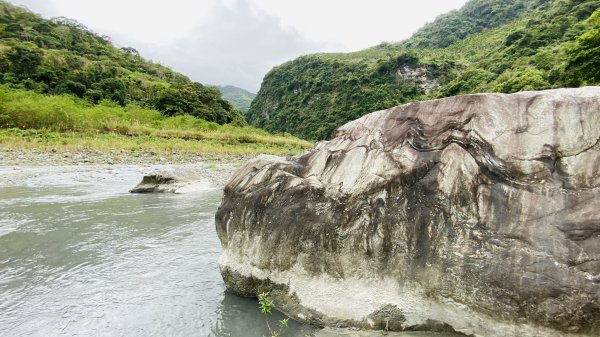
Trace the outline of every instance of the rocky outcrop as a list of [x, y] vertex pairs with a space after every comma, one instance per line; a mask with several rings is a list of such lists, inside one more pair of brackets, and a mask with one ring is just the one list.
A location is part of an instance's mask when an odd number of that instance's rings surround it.
[[424, 91], [427, 95], [433, 91], [441, 88], [441, 86], [431, 72], [431, 70], [426, 67], [412, 67], [405, 65], [396, 70], [395, 75], [396, 80], [408, 85], [412, 84], [416, 85]]
[[203, 190], [212, 187], [210, 182], [202, 176], [191, 171], [179, 170], [181, 171], [167, 171], [149, 174], [144, 176], [141, 182], [129, 191], [131, 193], [184, 193], [199, 190]]
[[293, 158], [259, 157], [239, 169], [226, 186], [223, 202], [216, 216], [217, 232], [224, 248], [219, 265], [228, 290], [249, 297], [268, 290], [279, 308], [294, 318], [320, 325], [402, 330], [433, 329], [485, 336], [533, 336], [600, 335], [600, 87], [590, 87], [509, 94], [476, 94], [413, 103], [370, 114], [340, 127], [334, 140], [318, 143], [313, 149]]

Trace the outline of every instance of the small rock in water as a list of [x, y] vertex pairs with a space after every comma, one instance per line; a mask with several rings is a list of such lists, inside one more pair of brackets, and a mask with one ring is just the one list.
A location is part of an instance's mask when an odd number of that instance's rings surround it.
[[129, 191], [131, 193], [185, 193], [195, 190], [211, 188], [211, 184], [207, 180], [195, 173], [182, 171], [183, 172], [164, 172], [151, 174], [144, 176], [141, 182]]

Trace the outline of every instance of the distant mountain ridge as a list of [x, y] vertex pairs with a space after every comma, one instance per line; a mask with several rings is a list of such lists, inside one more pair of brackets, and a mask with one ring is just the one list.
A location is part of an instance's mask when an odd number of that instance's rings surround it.
[[229, 101], [236, 107], [241, 110], [244, 114], [248, 112], [250, 106], [252, 101], [257, 95], [248, 91], [242, 88], [231, 85], [218, 86], [223, 98]]
[[110, 100], [120, 105], [133, 104], [146, 108], [158, 110], [167, 116], [178, 115], [190, 115], [221, 124], [234, 123], [245, 124], [242, 113], [221, 97], [220, 91], [216, 88], [191, 81], [189, 78], [166, 67], [145, 59], [132, 47], [116, 48], [111, 42], [109, 37], [97, 35], [75, 20], [59, 17], [48, 20], [23, 8], [12, 5], [5, 1], [0, 1], [0, 84], [15, 89], [24, 89], [52, 95], [67, 94], [73, 95], [92, 104], [96, 104], [103, 100]]
[[573, 87], [600, 83], [600, 0], [471, 0], [460, 9], [440, 16], [432, 23], [426, 25], [407, 40], [396, 43], [386, 43], [354, 53], [323, 53], [302, 56], [274, 68], [265, 76], [263, 83], [246, 116], [251, 124], [275, 132], [287, 132], [306, 139], [328, 139], [336, 128], [367, 113], [408, 102], [475, 92], [511, 92], [561, 87]]

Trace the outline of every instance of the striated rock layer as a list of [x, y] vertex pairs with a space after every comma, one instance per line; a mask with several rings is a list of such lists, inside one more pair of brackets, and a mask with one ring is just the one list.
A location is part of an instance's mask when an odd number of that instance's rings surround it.
[[479, 336], [533, 336], [600, 335], [600, 86], [509, 94], [476, 94], [413, 103], [369, 114], [338, 129], [336, 139], [318, 143], [314, 148], [292, 159], [262, 156], [245, 164], [230, 180], [216, 218], [217, 231], [223, 247], [220, 268], [228, 290], [249, 297], [268, 290], [279, 308], [294, 318], [318, 325], [398, 330], [454, 330]]

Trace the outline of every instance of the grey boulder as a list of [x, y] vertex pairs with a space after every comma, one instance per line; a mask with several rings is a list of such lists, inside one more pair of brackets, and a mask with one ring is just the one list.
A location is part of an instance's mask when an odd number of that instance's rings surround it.
[[375, 112], [340, 127], [334, 140], [318, 143], [313, 149], [293, 158], [261, 156], [241, 167], [225, 187], [223, 202], [216, 215], [216, 227], [223, 249], [219, 265], [228, 290], [247, 297], [268, 290], [279, 309], [296, 319], [317, 325], [371, 329], [455, 331], [480, 336], [600, 336], [600, 87], [586, 87], [511, 94], [475, 94], [414, 103]]
[[143, 177], [141, 182], [139, 183], [128, 192], [132, 193], [183, 193], [210, 188], [211, 184], [208, 180], [191, 170], [180, 170], [178, 171], [163, 171], [146, 175]]

